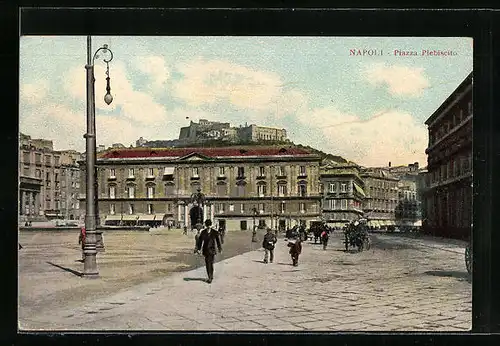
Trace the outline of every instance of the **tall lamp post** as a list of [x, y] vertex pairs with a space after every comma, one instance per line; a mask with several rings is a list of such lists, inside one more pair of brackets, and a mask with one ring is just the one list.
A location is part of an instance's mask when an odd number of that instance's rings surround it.
[[95, 114], [95, 90], [94, 63], [95, 59], [99, 57], [98, 53], [102, 51], [103, 55], [109, 53], [109, 59], [103, 58], [107, 66], [106, 75], [107, 84], [106, 89], [107, 93], [104, 97], [104, 101], [109, 105], [113, 99], [110, 90], [109, 63], [113, 58], [113, 53], [109, 50], [107, 44], [100, 48], [92, 55], [91, 40], [90, 34], [87, 38], [87, 62], [86, 66], [87, 96], [87, 131], [84, 137], [86, 140], [86, 211], [85, 222], [86, 234], [84, 248], [84, 253], [85, 257], [84, 264], [83, 276], [87, 278], [97, 278], [99, 275], [96, 258], [97, 250], [97, 199], [97, 182], [96, 159], [96, 137]]

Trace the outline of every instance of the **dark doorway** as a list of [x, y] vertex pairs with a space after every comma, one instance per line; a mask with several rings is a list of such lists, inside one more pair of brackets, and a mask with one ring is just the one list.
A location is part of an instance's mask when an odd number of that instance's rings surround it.
[[219, 228], [224, 229], [222, 230], [226, 230], [226, 220], [219, 220], [218, 223], [219, 224]]
[[245, 219], [244, 221], [240, 221], [240, 230], [247, 230], [247, 222]]
[[194, 228], [197, 223], [199, 223], [203, 224], [203, 209], [199, 206], [193, 206], [190, 211], [190, 214], [191, 228]]
[[283, 220], [279, 220], [279, 230], [283, 231], [284, 229], [285, 231], [286, 225], [286, 220], [282, 219]]

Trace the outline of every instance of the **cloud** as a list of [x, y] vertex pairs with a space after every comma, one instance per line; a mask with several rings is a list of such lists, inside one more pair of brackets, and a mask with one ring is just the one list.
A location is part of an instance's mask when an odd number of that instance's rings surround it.
[[276, 73], [259, 71], [225, 61], [217, 60], [205, 61], [201, 59], [197, 59], [191, 62], [178, 65], [178, 69], [185, 77], [174, 85], [173, 95], [183, 100], [191, 106], [212, 105], [221, 102], [229, 102], [233, 106], [239, 109], [264, 110], [275, 109], [276, 101], [282, 94], [282, 80]]
[[[166, 110], [163, 106], [155, 101], [151, 95], [145, 92], [135, 90], [130, 80], [126, 69], [124, 65], [120, 63], [113, 63], [110, 67], [110, 83], [113, 102], [109, 105], [105, 104], [104, 99], [106, 92], [106, 80], [105, 67], [96, 65], [94, 73], [96, 81], [95, 86], [96, 112], [103, 112], [108, 113], [120, 108], [120, 115], [129, 119], [140, 123], [149, 124], [158, 123], [166, 120], [167, 116]], [[77, 100], [85, 104], [86, 100], [86, 71], [80, 67], [70, 69], [64, 86], [67, 93], [71, 95]]]
[[21, 85], [20, 92], [20, 99], [29, 104], [37, 104], [43, 101], [46, 97], [48, 93], [49, 85], [48, 81], [44, 80], [39, 80], [33, 83], [26, 83]]
[[427, 129], [416, 121], [410, 114], [394, 110], [378, 112], [368, 120], [362, 120], [358, 115], [344, 114], [334, 108], [323, 108], [301, 115], [298, 119], [303, 123], [305, 127], [310, 126], [311, 130], [308, 136], [311, 143], [318, 147], [318, 141], [324, 141], [321, 146], [325, 151], [342, 156], [359, 164], [369, 166], [386, 166], [389, 161], [395, 164], [406, 164], [414, 162], [426, 163], [425, 149], [427, 144]]
[[166, 65], [163, 57], [157, 56], [143, 56], [135, 58], [134, 65], [140, 72], [147, 74], [151, 78], [153, 82], [152, 89], [155, 91], [160, 91], [164, 90], [165, 83], [166, 83], [170, 76], [170, 72]]
[[392, 95], [401, 96], [417, 97], [421, 95], [425, 89], [429, 87], [429, 82], [424, 73], [424, 68], [410, 67], [398, 65], [389, 65], [382, 63], [380, 64], [373, 64], [366, 68], [362, 73], [363, 78], [367, 80], [371, 84], [375, 86], [384, 85]]

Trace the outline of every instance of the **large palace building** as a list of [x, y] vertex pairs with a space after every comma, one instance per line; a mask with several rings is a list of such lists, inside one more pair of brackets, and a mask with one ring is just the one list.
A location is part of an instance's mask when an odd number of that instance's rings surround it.
[[429, 184], [424, 195], [425, 201], [425, 218], [423, 224], [424, 230], [432, 234], [449, 237], [460, 238], [468, 238], [471, 232], [472, 206], [472, 121], [473, 114], [472, 107], [472, 72], [431, 116], [425, 123], [428, 127], [429, 135], [429, 143], [426, 152], [428, 156], [428, 176]]
[[[98, 209], [101, 224], [147, 224], [158, 223], [174, 227], [192, 227], [191, 212], [196, 203], [193, 197], [200, 191], [204, 196], [202, 212], [203, 219], [210, 218], [217, 224], [229, 230], [250, 230], [254, 225], [285, 229], [292, 224], [305, 223], [307, 227], [309, 222], [319, 220], [321, 212], [320, 178], [319, 169], [321, 157], [305, 149], [288, 146], [235, 146], [211, 148], [150, 148], [112, 149], [99, 153], [97, 161], [98, 179]], [[81, 200], [80, 207], [85, 208], [85, 185], [84, 162], [81, 162]]]

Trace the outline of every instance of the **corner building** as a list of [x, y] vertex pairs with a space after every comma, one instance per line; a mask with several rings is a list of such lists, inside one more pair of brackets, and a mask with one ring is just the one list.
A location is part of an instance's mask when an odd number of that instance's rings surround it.
[[[321, 215], [319, 186], [320, 182], [319, 169], [321, 157], [304, 149], [291, 146], [232, 146], [212, 148], [152, 148], [112, 149], [99, 154], [97, 161], [98, 179], [98, 207], [101, 224], [145, 224], [158, 223], [174, 227], [193, 227], [189, 216], [193, 204], [190, 197], [200, 189], [205, 196], [203, 219], [210, 218], [217, 224], [224, 226], [228, 230], [251, 230], [253, 225], [283, 229], [292, 223], [306, 223], [318, 220]], [[81, 173], [80, 206], [84, 215], [85, 201], [85, 174]]]
[[466, 239], [470, 237], [472, 225], [472, 119], [473, 115], [472, 104], [472, 74], [470, 74], [444, 102], [429, 118], [425, 123], [429, 132], [429, 143], [426, 152], [428, 156], [428, 185], [425, 192], [425, 213], [426, 217], [423, 221], [423, 227], [425, 232], [439, 236]]

